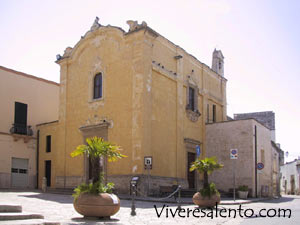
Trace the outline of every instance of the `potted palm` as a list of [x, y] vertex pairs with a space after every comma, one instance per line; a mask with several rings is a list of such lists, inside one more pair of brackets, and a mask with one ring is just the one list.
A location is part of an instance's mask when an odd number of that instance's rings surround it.
[[74, 200], [73, 204], [76, 211], [81, 214], [88, 217], [109, 217], [113, 215], [119, 211], [120, 205], [120, 201], [118, 197], [112, 193], [114, 185], [113, 183], [106, 183], [106, 180], [104, 180], [104, 175], [100, 173], [101, 168], [100, 165], [100, 159], [104, 157], [109, 161], [114, 161], [127, 156], [120, 154], [120, 147], [109, 142], [105, 141], [99, 137], [86, 138], [86, 145], [79, 145], [71, 154], [72, 158], [80, 155], [87, 154], [91, 161], [92, 183], [88, 184], [83, 183], [73, 190], [76, 192], [73, 194]]
[[203, 188], [194, 194], [193, 199], [194, 204], [198, 205], [200, 207], [212, 207], [216, 205], [216, 203], [220, 204], [220, 195], [214, 183], [209, 183], [208, 180], [208, 175], [212, 173], [214, 170], [219, 169], [223, 167], [223, 165], [218, 163], [216, 157], [206, 157], [208, 158], [201, 159], [199, 158], [191, 164], [190, 168], [190, 172], [191, 171], [197, 170], [200, 174], [203, 174]]
[[239, 198], [243, 199], [247, 199], [248, 195], [248, 186], [246, 185], [243, 185], [239, 186], [238, 190], [238, 194]]

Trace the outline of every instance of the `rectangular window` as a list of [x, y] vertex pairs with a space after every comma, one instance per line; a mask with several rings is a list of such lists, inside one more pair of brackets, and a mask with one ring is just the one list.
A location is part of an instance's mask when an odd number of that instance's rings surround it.
[[193, 112], [195, 109], [195, 92], [194, 88], [190, 87], [189, 88], [189, 110], [190, 108]]
[[216, 122], [216, 105], [213, 105], [213, 122]]
[[46, 152], [51, 152], [51, 135], [47, 135], [46, 138]]
[[18, 168], [12, 168], [11, 171], [13, 173], [18, 173], [19, 172]]
[[22, 103], [18, 102], [15, 102], [15, 109], [14, 126], [14, 133], [21, 134], [27, 134], [27, 104]]
[[207, 104], [207, 123], [211, 122], [209, 120], [209, 104]]
[[27, 169], [19, 169], [19, 173], [27, 174]]

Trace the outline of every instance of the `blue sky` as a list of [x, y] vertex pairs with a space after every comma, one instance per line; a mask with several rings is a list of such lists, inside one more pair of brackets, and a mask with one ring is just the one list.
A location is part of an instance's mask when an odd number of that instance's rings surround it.
[[213, 48], [221, 49], [225, 57], [225, 76], [228, 80], [227, 86], [228, 114], [262, 111], [274, 111], [276, 118], [276, 141], [280, 143], [283, 150], [289, 152], [288, 162], [300, 156], [300, 152], [297, 141], [299, 137], [300, 117], [300, 70], [299, 66], [300, 38], [300, 1], [294, 0], [253, 0], [249, 1], [229, 0], [145, 1], [114, 1], [90, 0], [80, 1], [70, 0], [66, 1], [0, 0], [0, 65], [54, 81], [59, 81], [59, 66], [54, 63], [56, 54], [63, 54], [64, 49], [69, 46], [73, 47], [91, 26], [96, 16], [100, 17], [100, 23], [104, 25], [111, 24], [128, 30], [127, 20], [146, 21], [149, 26], [205, 63], [210, 66]]

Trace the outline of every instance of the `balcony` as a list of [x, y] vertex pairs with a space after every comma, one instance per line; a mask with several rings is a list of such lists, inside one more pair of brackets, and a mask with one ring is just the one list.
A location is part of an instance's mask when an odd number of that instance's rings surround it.
[[201, 114], [198, 109], [194, 108], [196, 107], [191, 105], [192, 104], [187, 104], [185, 110], [186, 108], [187, 117], [193, 122], [197, 122], [199, 117], [201, 116]]
[[12, 124], [12, 128], [10, 129], [10, 133], [13, 134], [17, 134], [31, 136], [33, 135], [33, 129], [32, 131], [31, 126], [27, 126], [23, 124], [14, 124], [16, 123]]
[[24, 138], [24, 142], [27, 143], [31, 136], [33, 136], [33, 131], [31, 127], [32, 126], [27, 126], [23, 124], [18, 124], [14, 123], [10, 129], [10, 132], [14, 138], [14, 141], [16, 141], [20, 138]]

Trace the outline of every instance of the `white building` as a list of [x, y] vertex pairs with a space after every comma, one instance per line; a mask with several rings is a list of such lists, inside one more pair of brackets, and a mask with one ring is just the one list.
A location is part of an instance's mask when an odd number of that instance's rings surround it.
[[295, 159], [294, 161], [290, 162], [287, 163], [280, 167], [281, 177], [281, 189], [282, 193], [287, 194], [300, 194], [300, 159]]

